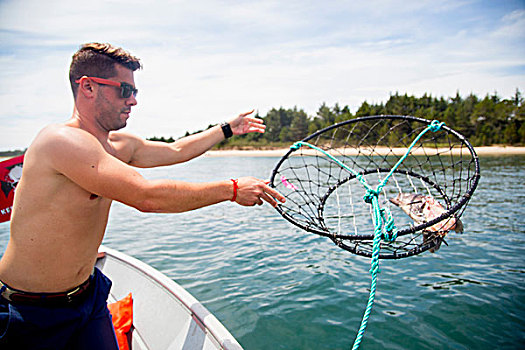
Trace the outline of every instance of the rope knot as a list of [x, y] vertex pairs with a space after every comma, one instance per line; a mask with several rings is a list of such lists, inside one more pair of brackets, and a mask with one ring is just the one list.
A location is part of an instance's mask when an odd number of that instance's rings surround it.
[[381, 216], [384, 223], [384, 230], [382, 233], [382, 239], [383, 239], [388, 242], [394, 242], [397, 237], [397, 228], [396, 228], [394, 220], [390, 211], [388, 208], [383, 208], [385, 209], [381, 209]]
[[433, 120], [430, 124], [429, 127], [432, 132], [436, 132], [439, 131], [442, 126], [446, 124], [437, 120]]
[[301, 144], [302, 146], [301, 142], [297, 142], [295, 143], [291, 146], [290, 147], [291, 150], [293, 151], [297, 151], [299, 148], [300, 150]]
[[378, 198], [379, 192], [370, 188], [368, 188], [366, 193], [363, 198], [366, 203], [372, 204], [372, 201], [374, 197]]
[[383, 234], [383, 239], [388, 242], [393, 242], [396, 240], [397, 236], [397, 229], [396, 227], [393, 219], [389, 219], [385, 224], [385, 231]]

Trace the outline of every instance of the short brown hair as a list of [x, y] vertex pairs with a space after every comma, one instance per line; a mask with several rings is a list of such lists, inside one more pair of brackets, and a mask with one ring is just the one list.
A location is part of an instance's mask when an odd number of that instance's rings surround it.
[[73, 55], [72, 61], [70, 66], [69, 77], [72, 90], [75, 97], [77, 96], [78, 84], [74, 82], [84, 76], [90, 76], [104, 78], [109, 78], [116, 75], [115, 64], [119, 64], [133, 71], [139, 70], [142, 66], [139, 59], [133, 56], [128, 52], [120, 48], [107, 43], [88, 43], [81, 46], [79, 50]]

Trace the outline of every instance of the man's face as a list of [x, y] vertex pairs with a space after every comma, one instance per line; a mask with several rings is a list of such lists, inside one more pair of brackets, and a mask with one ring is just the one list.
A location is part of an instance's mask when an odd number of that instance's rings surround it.
[[[127, 120], [131, 111], [131, 107], [136, 105], [137, 101], [133, 94], [128, 98], [123, 98], [121, 94], [121, 88], [113, 86], [99, 84], [98, 87], [96, 100], [97, 120], [99, 124], [104, 130], [111, 131], [118, 130], [126, 126]], [[116, 68], [117, 76], [108, 78], [108, 79], [119, 83], [124, 82], [129, 84], [135, 86], [133, 74], [133, 71], [124, 67], [119, 64], [116, 64]]]

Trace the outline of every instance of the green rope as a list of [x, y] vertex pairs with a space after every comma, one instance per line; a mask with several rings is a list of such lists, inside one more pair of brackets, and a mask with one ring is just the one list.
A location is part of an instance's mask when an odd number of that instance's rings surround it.
[[374, 237], [370, 271], [372, 278], [370, 290], [370, 294], [360, 327], [352, 348], [354, 350], [358, 349], [367, 326], [369, 316], [371, 312], [375, 297], [377, 282], [377, 276], [379, 272], [379, 256], [381, 239], [392, 243], [397, 237], [397, 230], [393, 218], [389, 209], [380, 207], [378, 197], [384, 187], [390, 178], [397, 169], [408, 156], [413, 148], [425, 133], [429, 131], [436, 132], [445, 124], [434, 119], [414, 140], [408, 148], [406, 152], [392, 168], [385, 178], [381, 181], [376, 189], [372, 188], [361, 174], [350, 168], [333, 156], [324, 150], [316, 146], [306, 142], [299, 141], [291, 146], [291, 151], [297, 151], [301, 146], [306, 146], [322, 153], [343, 168], [352, 173], [365, 188], [366, 192], [363, 199], [367, 203], [371, 204], [373, 209]]

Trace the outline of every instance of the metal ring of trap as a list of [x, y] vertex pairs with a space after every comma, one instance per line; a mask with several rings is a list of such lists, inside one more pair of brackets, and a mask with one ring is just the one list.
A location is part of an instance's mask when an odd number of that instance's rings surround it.
[[[302, 148], [289, 150], [276, 165], [271, 175], [270, 185], [287, 197], [287, 203], [278, 205], [277, 210], [287, 220], [303, 230], [328, 237], [342, 248], [356, 254], [370, 257], [372, 253], [373, 225], [369, 219], [363, 221], [366, 206], [362, 201], [364, 189], [355, 176], [327, 157], [314, 151]], [[473, 147], [463, 135], [445, 125], [439, 131], [428, 133], [423, 137], [390, 179], [381, 195], [384, 206], [389, 195], [402, 192], [425, 192], [439, 200], [446, 210], [443, 214], [428, 221], [414, 224], [405, 215], [398, 212], [394, 218], [398, 231], [396, 241], [391, 243], [382, 241], [380, 258], [401, 258], [418, 254], [435, 247], [435, 240], [422, 240], [424, 230], [442, 221], [452, 217], [459, 219], [478, 184], [480, 176], [479, 160]], [[301, 140], [316, 146], [333, 155], [340, 161], [363, 176], [371, 186], [376, 186], [381, 177], [388, 173], [405, 152], [407, 147], [421, 130], [429, 126], [430, 120], [409, 116], [390, 115], [386, 116], [371, 116], [352, 119], [325, 128]], [[352, 201], [351, 210], [358, 208], [350, 223], [346, 222], [342, 225], [341, 205], [337, 194], [343, 186], [347, 186], [356, 193], [343, 195]]]

